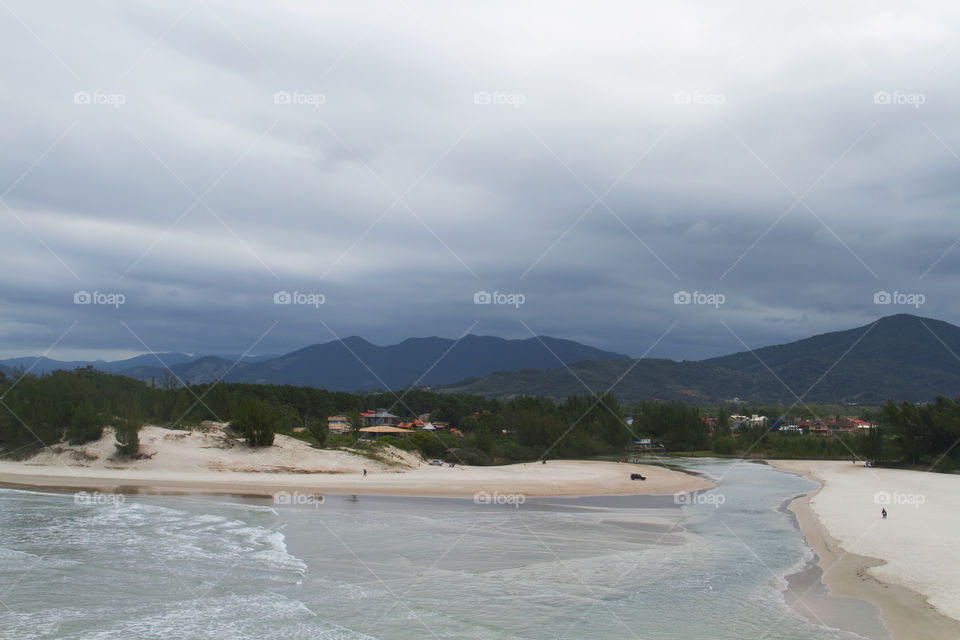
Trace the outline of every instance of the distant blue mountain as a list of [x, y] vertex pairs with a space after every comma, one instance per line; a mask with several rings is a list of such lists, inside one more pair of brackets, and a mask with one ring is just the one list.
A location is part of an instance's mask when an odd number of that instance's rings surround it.
[[516, 340], [470, 335], [459, 341], [435, 337], [407, 339], [397, 345], [377, 346], [357, 336], [310, 346], [281, 356], [233, 357], [209, 356], [198, 357], [174, 353], [149, 355], [114, 362], [92, 361], [60, 362], [44, 358], [22, 358], [0, 361], [0, 371], [32, 367], [34, 374], [91, 365], [97, 369], [159, 383], [169, 376], [182, 383], [204, 383], [222, 379], [228, 382], [306, 386], [338, 391], [375, 391], [403, 389], [413, 385], [463, 393], [504, 398], [520, 394], [557, 397], [612, 390], [625, 403], [654, 398], [716, 404], [737, 397], [753, 402], [794, 403], [799, 393], [805, 402], [846, 402], [877, 405], [889, 398], [917, 402], [943, 395], [960, 396], [960, 327], [938, 320], [902, 314], [883, 318], [863, 327], [818, 335], [798, 341], [705, 360], [680, 362], [646, 358], [638, 362], [625, 355], [597, 349], [571, 341], [545, 337]]
[[[132, 371], [163, 372], [174, 366], [195, 362], [210, 357], [224, 360], [230, 363], [239, 360], [241, 356], [197, 356], [174, 352], [169, 353], [145, 354], [126, 359], [113, 361], [94, 360], [61, 361], [43, 357], [19, 357], [0, 361], [0, 371], [12, 372], [15, 368], [37, 374], [46, 374], [56, 370], [71, 370], [91, 366], [103, 372], [125, 375]], [[243, 362], [253, 363], [276, 358], [276, 355], [263, 355], [259, 356], [242, 356]]]
[[572, 341], [546, 337], [512, 340], [497, 337], [468, 335], [459, 341], [437, 337], [408, 339], [396, 345], [378, 346], [356, 336], [311, 346], [280, 356], [266, 356], [237, 362], [236, 358], [208, 356], [163, 367], [150, 362], [118, 371], [124, 375], [148, 381], [173, 376], [184, 382], [201, 383], [222, 379], [228, 382], [295, 385], [346, 391], [363, 391], [406, 388], [411, 385], [434, 386], [505, 370], [522, 369], [545, 370], [583, 360], [606, 360], [629, 361], [629, 356], [593, 348]]
[[19, 369], [28, 370], [32, 373], [45, 374], [55, 370], [72, 370], [78, 367], [92, 366], [99, 370], [111, 373], [116, 373], [139, 366], [165, 365], [170, 366], [192, 361], [196, 357], [181, 353], [161, 353], [156, 355], [146, 354], [127, 359], [115, 361], [91, 360], [69, 361], [59, 361], [44, 357], [20, 357], [0, 361], [0, 366], [4, 366], [10, 369]]

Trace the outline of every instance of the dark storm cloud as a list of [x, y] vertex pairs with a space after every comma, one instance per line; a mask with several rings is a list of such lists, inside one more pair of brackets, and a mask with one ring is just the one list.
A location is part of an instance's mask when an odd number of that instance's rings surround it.
[[[240, 11], [228, 3], [176, 3], [147, 7], [109, 4], [51, 9], [14, 1], [0, 31], [5, 52], [3, 116], [1, 208], [0, 351], [8, 356], [42, 352], [57, 341], [53, 355], [113, 355], [154, 349], [207, 353], [275, 353], [356, 333], [382, 345], [416, 335], [458, 336], [467, 331], [517, 337], [546, 333], [637, 355], [700, 358], [862, 324], [887, 313], [908, 311], [955, 321], [960, 311], [949, 292], [960, 263], [956, 211], [960, 136], [955, 120], [958, 11], [946, 3], [907, 8], [899, 5], [810, 3], [788, 10], [757, 2], [730, 9], [694, 2], [668, 7], [619, 3], [595, 7], [490, 3], [457, 6], [380, 3], [304, 7], [293, 3]], [[924, 292], [922, 309], [874, 305], [875, 292]], [[79, 291], [123, 294], [123, 305], [74, 305]], [[523, 294], [520, 306], [473, 304], [478, 291]], [[274, 305], [278, 291], [324, 295], [323, 305]], [[674, 304], [681, 292], [723, 296], [723, 304]]]

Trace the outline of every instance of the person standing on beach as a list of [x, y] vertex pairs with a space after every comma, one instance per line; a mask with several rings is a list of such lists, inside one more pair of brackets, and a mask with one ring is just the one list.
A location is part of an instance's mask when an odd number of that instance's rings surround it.
[[366, 477], [367, 475], [367, 470], [364, 468], [362, 472], [362, 477]]
[[882, 519], [886, 519], [887, 517], [887, 513], [885, 508], [882, 508]]

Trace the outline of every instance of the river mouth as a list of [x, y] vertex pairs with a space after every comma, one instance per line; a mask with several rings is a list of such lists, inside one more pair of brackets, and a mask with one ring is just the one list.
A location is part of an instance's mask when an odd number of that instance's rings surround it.
[[[611, 496], [580, 498], [532, 498], [521, 503], [481, 504], [458, 498], [329, 497], [320, 503], [279, 505], [258, 497], [128, 495], [120, 505], [78, 504], [69, 495], [0, 490], [0, 513], [10, 514], [0, 532], [0, 578], [20, 583], [0, 615], [0, 628], [13, 630], [18, 638], [123, 638], [143, 628], [170, 638], [449, 638], [606, 638], [617, 637], [692, 638], [784, 637], [797, 639], [886, 638], [865, 611], [854, 620], [826, 619], [826, 609], [839, 601], [815, 589], [820, 579], [809, 565], [810, 551], [783, 502], [812, 488], [810, 481], [766, 467], [719, 460], [676, 461], [717, 484], [713, 490], [675, 496]], [[784, 587], [824, 600], [813, 616], [785, 598]], [[98, 584], [96, 595], [78, 585]]]

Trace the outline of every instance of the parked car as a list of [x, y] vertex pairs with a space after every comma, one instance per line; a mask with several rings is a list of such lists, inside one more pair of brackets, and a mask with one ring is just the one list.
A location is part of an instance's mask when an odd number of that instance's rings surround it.
[[434, 466], [443, 466], [443, 462], [441, 460], [435, 459], [429, 461], [429, 465]]

